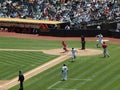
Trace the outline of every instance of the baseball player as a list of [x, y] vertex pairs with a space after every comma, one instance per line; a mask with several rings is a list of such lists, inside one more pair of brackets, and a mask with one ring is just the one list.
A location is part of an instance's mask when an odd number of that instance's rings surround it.
[[67, 64], [63, 64], [62, 69], [62, 79], [63, 81], [67, 80], [67, 76], [68, 68], [66, 65]]
[[110, 56], [107, 51], [107, 45], [104, 41], [102, 45], [104, 57], [107, 57], [105, 56], [109, 57]]
[[98, 49], [100, 46], [98, 45], [103, 43], [103, 36], [104, 35], [100, 34], [96, 36], [98, 39], [98, 41], [96, 45]]
[[67, 43], [64, 41], [62, 41], [63, 49], [66, 53], [68, 51], [67, 48]]
[[71, 51], [72, 57], [72, 61], [74, 61], [76, 57], [76, 51], [73, 47]]
[[86, 41], [85, 40], [85, 36], [83, 35], [81, 35], [81, 40], [82, 48], [80, 49], [85, 50], [85, 45]]

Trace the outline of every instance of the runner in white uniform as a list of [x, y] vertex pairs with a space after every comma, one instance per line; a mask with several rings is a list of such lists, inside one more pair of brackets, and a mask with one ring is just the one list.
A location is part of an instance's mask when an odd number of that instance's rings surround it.
[[102, 45], [103, 41], [103, 36], [104, 35], [100, 34], [96, 36], [98, 39], [97, 44], [96, 45], [98, 49], [100, 47], [99, 43], [100, 44]]

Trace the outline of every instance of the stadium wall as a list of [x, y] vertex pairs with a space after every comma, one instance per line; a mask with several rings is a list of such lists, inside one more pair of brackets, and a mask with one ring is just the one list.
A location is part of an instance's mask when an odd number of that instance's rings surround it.
[[111, 31], [105, 30], [81, 30], [83, 29], [77, 30], [71, 30], [73, 29], [69, 30], [63, 30], [65, 29], [60, 30], [56, 30], [53, 29], [49, 30], [49, 32], [44, 32], [40, 30], [39, 35], [45, 35], [50, 36], [54, 36], [67, 37], [81, 37], [79, 36], [83, 35], [87, 37], [92, 37], [96, 36], [96, 35], [101, 33], [102, 34], [105, 36], [107, 36], [107, 37], [111, 35], [110, 32]]

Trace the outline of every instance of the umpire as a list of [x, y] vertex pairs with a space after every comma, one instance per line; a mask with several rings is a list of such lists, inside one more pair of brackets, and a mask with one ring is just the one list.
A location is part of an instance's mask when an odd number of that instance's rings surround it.
[[84, 35], [81, 35], [81, 40], [82, 48], [80, 49], [85, 50], [85, 43], [86, 43]]
[[18, 81], [20, 81], [20, 86], [19, 90], [23, 90], [23, 86], [24, 76], [20, 70], [19, 72], [19, 76]]

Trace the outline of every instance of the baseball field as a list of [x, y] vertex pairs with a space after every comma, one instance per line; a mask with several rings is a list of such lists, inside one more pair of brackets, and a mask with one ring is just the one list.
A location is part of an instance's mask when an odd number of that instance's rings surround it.
[[[21, 70], [25, 76], [24, 86], [24, 90], [120, 90], [120, 62], [119, 58], [120, 54], [120, 41], [119, 39], [115, 39], [117, 42], [114, 41], [109, 38], [105, 38], [103, 39], [108, 39], [110, 41], [107, 41], [108, 47], [108, 51], [110, 55], [110, 57], [108, 57], [104, 58], [102, 52], [102, 48], [96, 48], [96, 38], [90, 39], [91, 38], [86, 38], [86, 50], [80, 51], [79, 50], [81, 47], [80, 38], [75, 39], [71, 38], [70, 39], [66, 38], [58, 39], [56, 36], [56, 39], [52, 39], [52, 36], [47, 39], [44, 37], [34, 35], [24, 38], [24, 35], [20, 34], [17, 35], [21, 37], [22, 38], [16, 37], [15, 38], [14, 34], [8, 35], [10, 34], [6, 35], [0, 35], [0, 90], [18, 90], [19, 88], [19, 82], [17, 81], [18, 77], [18, 71]], [[75, 60], [75, 62], [70, 62], [71, 58], [71, 56], [70, 52], [68, 53], [63, 53], [61, 42], [62, 39], [66, 40], [69, 50], [73, 47], [77, 49], [79, 54]], [[68, 80], [64, 81], [61, 81], [62, 77], [61, 72], [61, 68], [64, 63], [68, 66]], [[31, 38], [35, 36], [36, 38]]]

